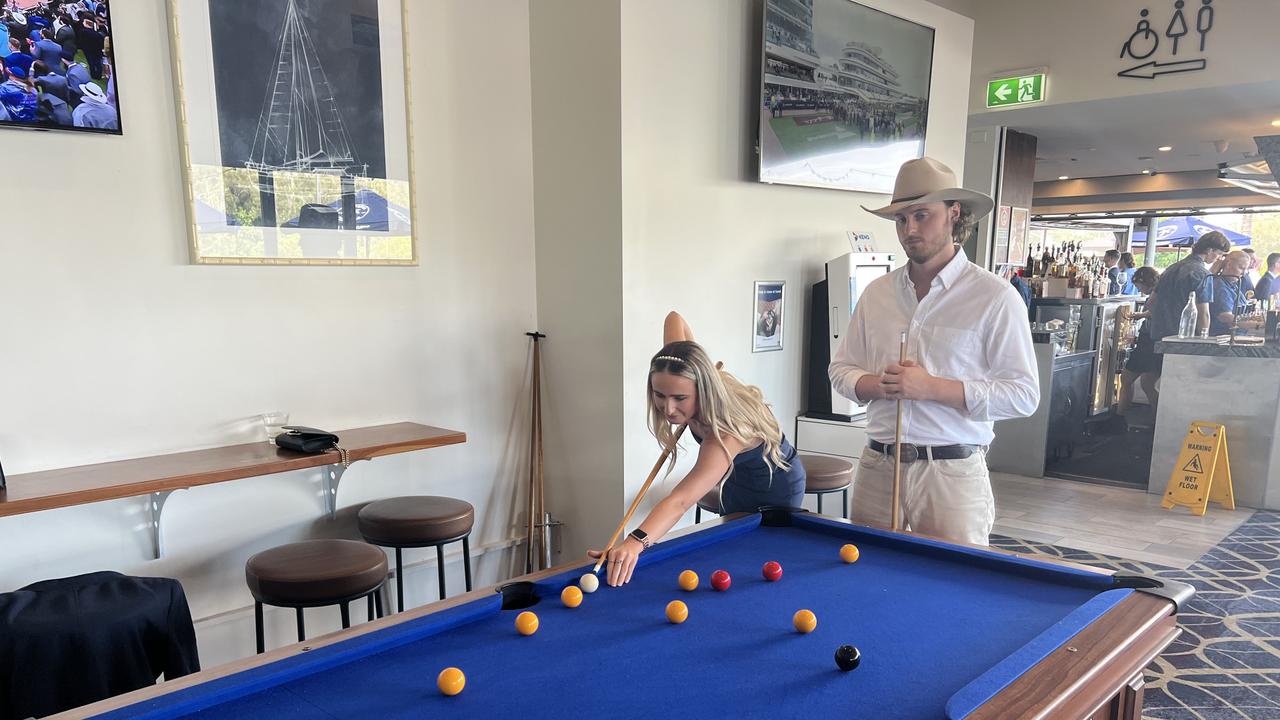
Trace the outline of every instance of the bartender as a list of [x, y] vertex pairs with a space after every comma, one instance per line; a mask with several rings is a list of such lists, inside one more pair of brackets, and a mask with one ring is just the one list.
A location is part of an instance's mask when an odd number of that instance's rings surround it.
[[1250, 257], [1242, 251], [1232, 251], [1222, 259], [1220, 272], [1213, 276], [1213, 296], [1210, 306], [1210, 324], [1209, 331], [1211, 335], [1220, 335], [1231, 334], [1234, 327], [1254, 328], [1261, 327], [1257, 321], [1246, 321], [1237, 323], [1237, 317], [1244, 313], [1248, 300], [1242, 281], [1250, 263]]

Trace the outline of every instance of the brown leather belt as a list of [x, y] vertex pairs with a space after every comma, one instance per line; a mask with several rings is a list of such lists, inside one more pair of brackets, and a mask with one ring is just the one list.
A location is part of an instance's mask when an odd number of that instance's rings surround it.
[[[958, 444], [939, 446], [923, 446], [907, 443], [901, 443], [901, 462], [908, 463], [920, 460], [950, 460], [967, 458], [979, 450], [978, 446], [966, 444]], [[875, 440], [869, 440], [868, 445], [871, 450], [892, 457], [894, 453], [894, 445], [882, 443]]]

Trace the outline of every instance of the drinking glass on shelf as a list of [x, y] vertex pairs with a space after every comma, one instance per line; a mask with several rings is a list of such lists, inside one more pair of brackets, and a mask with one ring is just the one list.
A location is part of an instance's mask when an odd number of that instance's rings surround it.
[[273, 444], [275, 437], [283, 432], [283, 427], [289, 423], [289, 413], [281, 411], [271, 411], [261, 415], [262, 422], [266, 435], [266, 441]]

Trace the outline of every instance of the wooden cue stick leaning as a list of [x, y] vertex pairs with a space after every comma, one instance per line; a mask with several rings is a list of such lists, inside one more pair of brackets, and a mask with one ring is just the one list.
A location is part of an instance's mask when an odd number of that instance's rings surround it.
[[535, 555], [535, 520], [540, 452], [540, 420], [540, 397], [539, 386], [540, 362], [539, 339], [546, 336], [535, 331], [524, 333], [533, 339], [532, 356], [531, 418], [529, 460], [530, 464], [528, 488], [529, 492], [527, 506], [526, 573], [533, 573], [533, 559]]
[[[903, 401], [899, 395], [896, 407], [896, 422], [894, 446], [894, 472], [892, 493], [891, 528], [895, 531], [899, 530], [899, 519], [901, 472], [901, 451], [902, 433]], [[899, 361], [900, 365], [906, 361], [907, 345], [907, 334], [904, 330], [900, 336], [900, 346]]]

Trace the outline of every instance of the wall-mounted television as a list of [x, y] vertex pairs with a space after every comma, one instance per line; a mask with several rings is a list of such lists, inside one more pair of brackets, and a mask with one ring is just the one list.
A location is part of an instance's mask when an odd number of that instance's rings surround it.
[[889, 194], [900, 164], [924, 155], [934, 40], [934, 29], [849, 0], [764, 0], [758, 143], [759, 181]]
[[61, 130], [121, 134], [118, 87], [112, 50], [113, 38], [108, 0], [3, 0], [0, 8], [0, 127]]

